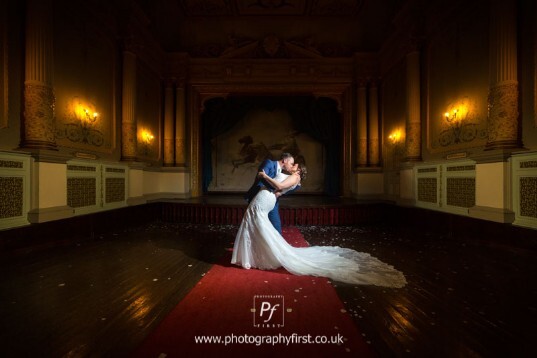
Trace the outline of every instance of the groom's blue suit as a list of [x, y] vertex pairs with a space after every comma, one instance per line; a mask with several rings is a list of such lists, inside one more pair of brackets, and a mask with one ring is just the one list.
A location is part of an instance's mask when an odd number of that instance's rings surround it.
[[[262, 187], [267, 187], [272, 193], [275, 189], [264, 179], [260, 179], [257, 175], [254, 183], [244, 196], [248, 203], [254, 198]], [[263, 170], [270, 178], [275, 178], [277, 174], [278, 165], [278, 161], [268, 160], [264, 160], [258, 168], [258, 172]], [[280, 234], [282, 233], [281, 226], [281, 222], [279, 214], [279, 200], [276, 200], [275, 207], [270, 211], [268, 215], [269, 219], [275, 228]], [[287, 192], [288, 193], [297, 189], [292, 190]]]

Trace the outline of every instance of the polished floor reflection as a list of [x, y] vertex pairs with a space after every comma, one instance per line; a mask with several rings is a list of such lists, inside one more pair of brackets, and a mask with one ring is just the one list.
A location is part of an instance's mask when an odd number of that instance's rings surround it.
[[[146, 225], [44, 249], [3, 252], [0, 259], [0, 319], [2, 351], [11, 356], [127, 356], [232, 245], [237, 225], [172, 224], [156, 221]], [[408, 227], [404, 230], [389, 224], [380, 226], [305, 226], [299, 228], [311, 245], [336, 245], [350, 247], [370, 253], [404, 271], [409, 283], [405, 288], [397, 290], [367, 286], [357, 286], [335, 283], [337, 292], [366, 340], [384, 357], [399, 356], [475, 357], [480, 356], [535, 356], [537, 350], [532, 344], [537, 336], [537, 292], [534, 282], [537, 275], [537, 253], [533, 248], [488, 241], [482, 237], [460, 236]]]

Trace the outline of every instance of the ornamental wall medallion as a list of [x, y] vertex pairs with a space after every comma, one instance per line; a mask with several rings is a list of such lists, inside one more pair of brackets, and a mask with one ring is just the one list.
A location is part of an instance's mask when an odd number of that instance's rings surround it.
[[68, 102], [68, 103], [62, 112], [63, 116], [62, 120], [56, 125], [56, 137], [59, 139], [66, 139], [73, 143], [78, 143], [96, 147], [101, 147], [104, 143], [104, 136], [101, 130], [102, 126], [101, 121], [103, 121], [102, 114], [99, 113], [96, 105], [92, 103], [86, 102], [77, 97]]
[[430, 119], [441, 123], [438, 127], [439, 132], [433, 134], [432, 148], [437, 148], [459, 146], [464, 146], [474, 141], [484, 141], [487, 137], [487, 131], [485, 122], [478, 117], [479, 109], [476, 101], [472, 100], [467, 97], [461, 99], [450, 103], [445, 107], [445, 112], [440, 117]]

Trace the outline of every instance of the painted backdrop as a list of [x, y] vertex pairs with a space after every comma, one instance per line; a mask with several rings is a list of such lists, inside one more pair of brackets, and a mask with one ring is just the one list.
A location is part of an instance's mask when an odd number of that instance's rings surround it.
[[211, 192], [231, 192], [246, 191], [252, 184], [257, 173], [257, 168], [265, 158], [278, 159], [282, 152], [289, 152], [294, 155], [296, 162], [306, 165], [308, 172], [306, 180], [302, 184], [301, 193], [323, 193], [324, 181], [323, 176], [325, 168], [325, 155], [323, 146], [309, 136], [294, 129], [292, 119], [287, 111], [258, 109], [248, 112], [230, 131], [218, 136], [212, 141], [213, 179], [207, 189]]

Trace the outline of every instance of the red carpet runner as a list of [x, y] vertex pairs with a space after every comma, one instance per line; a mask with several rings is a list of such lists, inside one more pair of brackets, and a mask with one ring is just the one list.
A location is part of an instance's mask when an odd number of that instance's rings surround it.
[[[300, 357], [368, 357], [375, 356], [346, 312], [334, 289], [327, 279], [292, 275], [282, 269], [274, 271], [247, 270], [228, 264], [231, 255], [226, 255], [226, 264], [213, 266], [197, 285], [171, 312], [134, 354], [139, 357], [181, 357], [246, 356], [259, 357], [263, 356]], [[296, 227], [284, 228], [284, 236], [294, 246], [308, 246], [306, 242]], [[314, 343], [326, 339], [328, 343]]]

